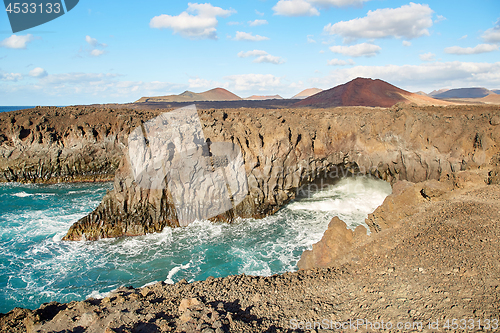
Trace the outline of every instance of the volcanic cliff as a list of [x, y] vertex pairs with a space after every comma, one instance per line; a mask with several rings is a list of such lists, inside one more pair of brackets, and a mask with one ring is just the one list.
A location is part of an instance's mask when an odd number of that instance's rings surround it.
[[[204, 110], [199, 112], [205, 138], [213, 142], [232, 142], [241, 148], [248, 180], [248, 196], [233, 209], [214, 219], [230, 221], [236, 217], [260, 217], [273, 213], [296, 196], [297, 189], [306, 184], [337, 171], [339, 177], [349, 172], [369, 174], [393, 183], [399, 180], [415, 182], [441, 178], [466, 168], [470, 164], [488, 166], [493, 159], [498, 158], [500, 137], [497, 126], [499, 110], [496, 106], [484, 106], [475, 110], [469, 107], [420, 107], [402, 104], [398, 104], [389, 109], [355, 107], [318, 110], [300, 109], [270, 111], [266, 110]], [[93, 239], [158, 232], [167, 226], [178, 226], [168, 189], [147, 189], [137, 186], [131, 170], [129, 157], [124, 156], [114, 179], [114, 190], [107, 194], [98, 208], [72, 226], [64, 238], [68, 240]]]

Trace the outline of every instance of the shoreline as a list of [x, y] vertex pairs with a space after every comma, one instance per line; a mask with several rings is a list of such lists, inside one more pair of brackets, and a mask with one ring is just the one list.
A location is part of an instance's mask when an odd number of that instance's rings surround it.
[[[184, 280], [172, 285], [160, 282], [140, 288], [121, 287], [102, 299], [92, 299], [64, 304], [48, 303], [33, 311], [18, 308], [0, 317], [0, 328], [12, 332], [49, 332], [85, 328], [86, 332], [175, 332], [210, 329], [216, 332], [305, 332], [311, 323], [380, 322], [423, 324], [421, 331], [428, 332], [437, 331], [428, 325], [437, 322], [442, 331], [447, 320], [468, 318], [484, 322], [489, 319], [491, 326], [497, 319], [500, 307], [500, 267], [496, 264], [500, 259], [500, 184], [487, 185], [488, 170], [479, 169], [459, 172], [454, 186], [445, 191], [437, 192], [427, 201], [417, 189], [430, 185], [399, 182], [408, 190], [389, 196], [371, 216], [385, 216], [385, 221], [397, 211], [387, 211], [397, 203], [409, 208], [404, 218], [376, 233], [372, 232], [367, 241], [359, 243], [357, 248], [349, 249], [347, 255], [339, 256], [325, 268], [314, 268], [265, 277], [237, 275], [188, 283]], [[409, 193], [414, 193], [413, 205], [408, 204]], [[359, 331], [369, 331], [361, 324]]]
[[[499, 107], [469, 106], [443, 108], [399, 106], [390, 109], [344, 108], [329, 110], [276, 110], [256, 116], [290, 126], [295, 118], [307, 113], [320, 118], [331, 113], [335, 120], [346, 122], [356, 119], [355, 132], [340, 133], [331, 147], [324, 141], [310, 141], [309, 132], [293, 133], [272, 131], [272, 141], [279, 134], [302, 143], [297, 149], [307, 154], [313, 164], [336, 151], [349, 152], [348, 156], [335, 156], [334, 164], [356, 161], [370, 165], [378, 159], [388, 163], [376, 166], [377, 176], [398, 186], [401, 196], [392, 196], [367, 220], [372, 232], [370, 236], [344, 231], [340, 222], [332, 221], [333, 236], [327, 233], [308, 255], [308, 269], [265, 278], [239, 275], [190, 283], [180, 282], [174, 285], [157, 284], [139, 289], [121, 289], [101, 300], [90, 300], [65, 304], [49, 303], [34, 311], [17, 309], [0, 316], [0, 328], [13, 332], [19, 326], [30, 332], [46, 332], [85, 327], [88, 332], [137, 332], [147, 329], [160, 332], [207, 328], [213, 330], [237, 332], [290, 331], [292, 318], [305, 323], [326, 318], [338, 322], [361, 319], [372, 320], [419, 322], [444, 321], [451, 318], [462, 319], [494, 320], [500, 309], [500, 266], [494, 264], [500, 262], [500, 192]], [[109, 130], [116, 142], [126, 142], [126, 134], [138, 119], [126, 116], [129, 122], [127, 129], [118, 124], [112, 129], [93, 127], [98, 134], [92, 142], [92, 124], [87, 124], [80, 139], [86, 142], [103, 143], [101, 134]], [[239, 110], [202, 113], [212, 131], [232, 126], [241, 117], [254, 117]], [[248, 153], [274, 149], [266, 137], [261, 147], [249, 149]], [[370, 153], [373, 161], [354, 154], [364, 150]], [[378, 123], [366, 121], [366, 117], [378, 118]], [[380, 137], [381, 129], [388, 130], [388, 135]], [[67, 136], [76, 138], [79, 130]], [[351, 246], [353, 240], [361, 240], [356, 246]], [[70, 113], [79, 112], [79, 108], [72, 108]], [[108, 116], [116, 111], [102, 111]], [[145, 111], [147, 118], [155, 114]], [[272, 126], [269, 121], [260, 126]]]

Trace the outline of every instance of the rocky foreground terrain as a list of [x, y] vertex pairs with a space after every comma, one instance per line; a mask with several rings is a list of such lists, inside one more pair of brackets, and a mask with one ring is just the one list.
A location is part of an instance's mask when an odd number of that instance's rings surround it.
[[[319, 331], [333, 327], [339, 330], [379, 331], [382, 326], [387, 331], [498, 331], [500, 307], [500, 127], [499, 106], [422, 107], [398, 105], [388, 109], [362, 108], [268, 110], [208, 110], [199, 112], [207, 137], [241, 143], [248, 177], [255, 177], [255, 184], [249, 186], [252, 199], [257, 198], [256, 207], [276, 209], [289, 200], [294, 187], [316, 179], [331, 165], [368, 173], [391, 182], [394, 191], [366, 221], [371, 232], [369, 237], [363, 229], [347, 230], [343, 222], [334, 218], [321, 241], [304, 253], [299, 264], [301, 271], [268, 277], [232, 276], [191, 283], [181, 281], [174, 285], [159, 283], [140, 289], [122, 287], [105, 298], [65, 304], [49, 303], [36, 310], [16, 309], [0, 317], [0, 332], [288, 332]], [[31, 158], [35, 152], [22, 139], [35, 140], [41, 136], [40, 148], [65, 150], [64, 134], [44, 142], [47, 130], [37, 131], [42, 115], [33, 115], [30, 123], [15, 125], [36, 110], [0, 116], [11, 119], [10, 125], [0, 121], [3, 152], [11, 148], [14, 159], [4, 153], [0, 166], [4, 175], [19, 175], [14, 180], [32, 180], [23, 171], [23, 155]], [[106, 110], [109, 120], [128, 116], [129, 126], [162, 111], [147, 112]], [[116, 186], [128, 177], [123, 160], [115, 178], [115, 189], [103, 202], [112, 202], [119, 192], [137, 193], [134, 187]], [[117, 135], [113, 142], [124, 144], [128, 130], [117, 126], [109, 132]], [[46, 179], [79, 176], [54, 167]], [[288, 181], [285, 174], [271, 172], [273, 168], [290, 171]], [[49, 109], [65, 118], [67, 109]], [[46, 154], [33, 157], [43, 161], [52, 157]], [[62, 166], [68, 159], [49, 159]], [[87, 123], [89, 129], [108, 122], [103, 119], [103, 123]], [[66, 133], [62, 125], [50, 133]], [[26, 137], [20, 133], [29, 126], [30, 132]], [[99, 145], [106, 135], [94, 138]], [[113, 216], [109, 210], [100, 216]]]
[[191, 283], [181, 281], [173, 286], [161, 282], [139, 289], [123, 286], [105, 298], [65, 304], [49, 303], [36, 310], [16, 309], [0, 318], [0, 331], [6, 332], [281, 332], [372, 331], [381, 331], [380, 326], [387, 332], [498, 331], [500, 305], [500, 188], [498, 175], [485, 169], [477, 169], [454, 173], [451, 179], [413, 183], [401, 181], [394, 184], [394, 193], [366, 220], [373, 233], [369, 236], [347, 230], [343, 222], [334, 217], [323, 239], [302, 257], [300, 265], [309, 269], [268, 277], [232, 276]]

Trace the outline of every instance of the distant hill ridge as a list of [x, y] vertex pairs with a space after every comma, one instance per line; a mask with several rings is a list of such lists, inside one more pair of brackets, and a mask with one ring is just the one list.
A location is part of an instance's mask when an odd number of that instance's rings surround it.
[[285, 99], [279, 95], [264, 96], [254, 95], [253, 95], [251, 96], [243, 99], [246, 100], [263, 100], [280, 99]]
[[419, 105], [448, 105], [453, 103], [446, 102], [434, 99], [430, 97], [418, 95], [399, 88], [379, 79], [374, 80], [367, 78], [357, 78], [349, 82], [318, 93], [294, 104], [294, 106], [325, 107], [348, 106], [388, 107], [400, 102], [409, 103], [415, 103]]
[[439, 99], [458, 98], [482, 98], [487, 96], [491, 94], [496, 94], [495, 91], [489, 90], [485, 88], [480, 87], [476, 88], [464, 88], [452, 89], [436, 94], [431, 97]]
[[208, 91], [200, 93], [195, 93], [190, 91], [186, 91], [178, 95], [173, 95], [153, 97], [143, 97], [136, 101], [136, 103], [149, 102], [185, 102], [208, 101], [229, 101], [242, 100], [242, 98], [227, 90], [223, 88], [215, 88]]
[[304, 90], [292, 97], [292, 99], [304, 99], [311, 96], [323, 91], [322, 89], [314, 88], [310, 88]]

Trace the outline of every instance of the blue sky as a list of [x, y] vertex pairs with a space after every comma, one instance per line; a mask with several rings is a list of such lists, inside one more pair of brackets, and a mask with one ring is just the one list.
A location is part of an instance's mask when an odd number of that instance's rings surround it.
[[58, 105], [131, 102], [143, 96], [177, 94], [187, 90], [200, 92], [217, 87], [223, 87], [241, 96], [279, 94], [287, 99], [304, 89], [312, 87], [327, 89], [359, 77], [379, 78], [407, 90], [428, 92], [439, 88], [482, 87], [500, 90], [500, 1], [432, 0], [420, 2], [389, 0], [271, 0], [235, 1], [213, 0], [209, 2], [167, 1], [150, 0], [146, 2], [81, 0], [74, 9], [55, 20], [34, 28], [13, 34], [5, 11], [0, 14], [0, 105]]

